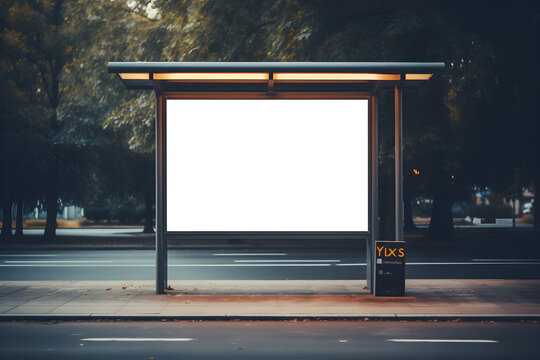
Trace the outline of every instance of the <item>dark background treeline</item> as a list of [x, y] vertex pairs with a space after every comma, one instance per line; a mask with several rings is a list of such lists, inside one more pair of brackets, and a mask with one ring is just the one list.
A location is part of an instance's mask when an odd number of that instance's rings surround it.
[[[17, 206], [17, 235], [22, 235], [22, 214], [31, 211], [39, 203], [47, 213], [45, 239], [55, 238], [57, 212], [67, 204], [75, 204], [89, 210], [95, 218], [117, 216], [124, 209], [133, 209], [145, 224], [145, 231], [152, 231], [154, 194], [154, 95], [149, 92], [126, 92], [119, 80], [106, 72], [107, 61], [445, 61], [448, 69], [422, 89], [407, 91], [404, 96], [404, 182], [407, 226], [412, 226], [410, 203], [416, 196], [433, 199], [428, 237], [434, 239], [453, 238], [451, 204], [470, 197], [476, 187], [487, 187], [511, 198], [525, 188], [538, 189], [540, 178], [540, 126], [537, 83], [538, 76], [540, 3], [536, 1], [441, 1], [231, 0], [172, 1], [156, 0], [95, 0], [18, 0], [0, 2], [0, 92], [0, 198], [3, 216], [2, 237], [11, 237], [11, 207]], [[380, 196], [383, 239], [393, 237], [393, 122], [392, 93], [380, 93]], [[538, 215], [534, 226], [540, 227]]]

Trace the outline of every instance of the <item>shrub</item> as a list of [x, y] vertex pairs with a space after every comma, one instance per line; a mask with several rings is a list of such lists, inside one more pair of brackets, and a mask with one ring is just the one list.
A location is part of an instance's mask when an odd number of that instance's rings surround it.
[[85, 218], [90, 221], [98, 222], [106, 220], [106, 221], [111, 222], [115, 220], [123, 224], [140, 224], [144, 218], [144, 205], [142, 202], [135, 199], [127, 199], [107, 198], [109, 199], [97, 200], [85, 206]]

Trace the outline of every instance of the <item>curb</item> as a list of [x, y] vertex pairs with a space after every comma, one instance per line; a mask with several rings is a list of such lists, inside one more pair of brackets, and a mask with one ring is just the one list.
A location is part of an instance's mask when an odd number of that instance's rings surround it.
[[306, 316], [280, 315], [193, 315], [189, 316], [179, 315], [96, 315], [79, 314], [61, 315], [37, 314], [14, 314], [12, 315], [0, 315], [0, 322], [11, 321], [122, 321], [402, 321], [451, 322], [482, 322], [486, 321], [501, 322], [519, 322], [540, 321], [540, 314], [504, 314], [482, 315], [402, 315], [397, 314], [381, 315], [341, 316], [328, 315], [318, 316], [310, 315]]

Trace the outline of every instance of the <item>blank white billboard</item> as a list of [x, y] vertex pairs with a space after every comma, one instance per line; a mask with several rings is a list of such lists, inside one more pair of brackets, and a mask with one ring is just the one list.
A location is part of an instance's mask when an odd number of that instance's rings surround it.
[[328, 231], [368, 231], [368, 174], [369, 158], [368, 101], [363, 99], [325, 99], [321, 100], [271, 99], [259, 100], [237, 99], [168, 99], [166, 105], [166, 219], [167, 231]]

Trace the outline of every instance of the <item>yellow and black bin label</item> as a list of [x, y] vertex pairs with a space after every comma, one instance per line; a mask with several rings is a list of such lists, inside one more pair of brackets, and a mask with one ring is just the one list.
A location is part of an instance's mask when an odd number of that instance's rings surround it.
[[404, 241], [375, 241], [375, 248], [374, 295], [377, 296], [404, 296], [405, 292], [405, 270], [406, 248]]

